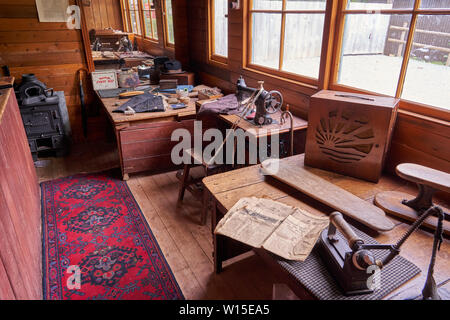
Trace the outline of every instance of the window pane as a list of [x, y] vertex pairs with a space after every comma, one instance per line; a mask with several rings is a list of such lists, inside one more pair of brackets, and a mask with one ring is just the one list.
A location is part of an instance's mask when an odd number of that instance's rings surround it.
[[129, 7], [130, 11], [133, 10], [137, 10], [138, 8], [137, 0], [129, 0]]
[[137, 29], [136, 18], [135, 11], [130, 11], [130, 17], [131, 21], [132, 33], [137, 33]]
[[280, 42], [281, 18], [281, 14], [269, 13], [252, 13], [252, 55], [251, 62], [255, 64], [277, 69], [279, 68]]
[[421, 8], [445, 8], [450, 9], [450, 0], [422, 0], [421, 3]]
[[324, 22], [324, 14], [286, 14], [286, 19], [283, 64], [282, 70], [318, 79], [319, 73], [320, 60]]
[[150, 10], [150, 4], [149, 0], [143, 0], [142, 3], [142, 7], [144, 11], [146, 11]]
[[141, 29], [140, 21], [140, 17], [138, 11], [135, 11], [136, 23], [137, 34], [140, 35], [142, 34]]
[[282, 10], [282, 0], [253, 0], [253, 9], [258, 10]]
[[226, 15], [228, 14], [228, 0], [214, 0], [214, 54], [226, 57], [228, 56], [228, 19]]
[[326, 6], [326, 0], [318, 0], [314, 1], [308, 0], [287, 0], [286, 5], [286, 10], [325, 10]]
[[415, 0], [350, 0], [347, 5], [347, 9], [360, 10], [368, 9], [372, 10], [395, 9], [413, 9]]
[[151, 13], [153, 29], [153, 39], [158, 39], [157, 26], [156, 14], [155, 10], [152, 10]]
[[347, 14], [345, 20], [345, 25], [343, 43], [341, 53], [341, 61], [338, 76], [338, 83], [374, 92], [394, 96], [396, 92], [404, 51], [404, 45], [407, 38], [411, 15], [364, 14]]
[[168, 37], [168, 41], [170, 44], [174, 44], [175, 40], [174, 39], [173, 18], [172, 11], [172, 1], [170, 0], [165, 0], [166, 10], [166, 18]]
[[144, 20], [145, 30], [145, 36], [150, 37], [152, 37], [151, 22], [151, 20], [150, 11], [143, 11]]
[[420, 15], [418, 17], [409, 61], [403, 91], [402, 98], [447, 109], [450, 109], [450, 35], [449, 31], [450, 21], [450, 15]]

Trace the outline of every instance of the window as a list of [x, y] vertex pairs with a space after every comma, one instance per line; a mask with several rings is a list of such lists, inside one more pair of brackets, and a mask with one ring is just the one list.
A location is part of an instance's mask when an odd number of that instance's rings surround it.
[[131, 29], [132, 33], [134, 33], [138, 35], [142, 35], [141, 29], [139, 8], [138, 1], [139, 0], [128, 0], [130, 19], [131, 25]]
[[277, 74], [290, 78], [294, 75], [296, 79], [309, 83], [317, 84], [319, 72], [325, 12], [326, 0], [311, 0], [307, 1], [301, 0], [254, 0], [250, 1], [248, 37], [248, 66], [270, 72], [277, 69]]
[[163, 11], [165, 34], [165, 45], [169, 47], [174, 47], [175, 42], [174, 35], [173, 19], [172, 8], [172, 0], [162, 0], [164, 5], [163, 7]]
[[363, 0], [357, 1], [347, 1], [346, 7], [341, 8], [343, 12], [340, 31], [343, 35], [340, 41], [340, 53], [337, 57], [338, 67], [335, 79], [336, 84], [387, 95], [450, 110], [450, 54], [450, 0]]
[[210, 0], [209, 13], [209, 23], [210, 45], [210, 59], [217, 62], [226, 63], [228, 55], [228, 0]]
[[123, 20], [124, 30], [125, 32], [129, 32], [130, 28], [129, 26], [128, 11], [128, 7], [127, 0], [122, 0], [121, 3], [123, 15]]
[[149, 38], [153, 40], [158, 40], [157, 26], [156, 13], [155, 7], [154, 0], [142, 0], [142, 6], [143, 18], [145, 33], [145, 37]]

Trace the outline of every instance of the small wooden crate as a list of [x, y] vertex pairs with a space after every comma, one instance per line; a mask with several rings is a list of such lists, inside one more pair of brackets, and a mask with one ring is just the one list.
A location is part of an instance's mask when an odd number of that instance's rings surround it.
[[311, 97], [308, 121], [308, 126], [305, 156], [305, 164], [311, 166], [374, 182], [379, 180], [387, 153], [389, 148], [397, 112], [398, 99], [393, 98], [334, 91], [323, 90]]
[[182, 72], [184, 73], [172, 74], [166, 74], [162, 73], [160, 76], [160, 79], [174, 79], [178, 80], [178, 85], [195, 85], [195, 74], [191, 72]]

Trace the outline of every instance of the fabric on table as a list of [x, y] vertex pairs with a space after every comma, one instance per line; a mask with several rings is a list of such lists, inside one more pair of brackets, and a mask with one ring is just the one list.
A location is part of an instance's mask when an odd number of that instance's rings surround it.
[[150, 112], [164, 112], [165, 110], [163, 99], [161, 96], [157, 96], [149, 93], [146, 93], [132, 98], [113, 111], [114, 112], [122, 112], [124, 113], [127, 108], [130, 107], [137, 113]]
[[198, 114], [236, 114], [240, 112], [239, 108], [239, 104], [237, 98], [235, 94], [231, 94], [210, 102], [203, 103], [198, 112]]

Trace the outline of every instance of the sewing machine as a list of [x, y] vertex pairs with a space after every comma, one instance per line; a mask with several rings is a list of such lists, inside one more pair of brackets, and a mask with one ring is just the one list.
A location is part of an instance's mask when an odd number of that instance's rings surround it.
[[255, 124], [259, 126], [273, 124], [273, 119], [269, 116], [279, 111], [283, 104], [283, 98], [280, 92], [276, 91], [266, 91], [263, 87], [264, 81], [258, 81], [260, 88], [252, 88], [247, 86], [242, 76], [237, 80], [237, 91], [236, 93], [237, 99], [240, 104], [249, 97], [257, 91], [262, 90], [255, 102], [256, 109], [254, 118], [253, 120]]

